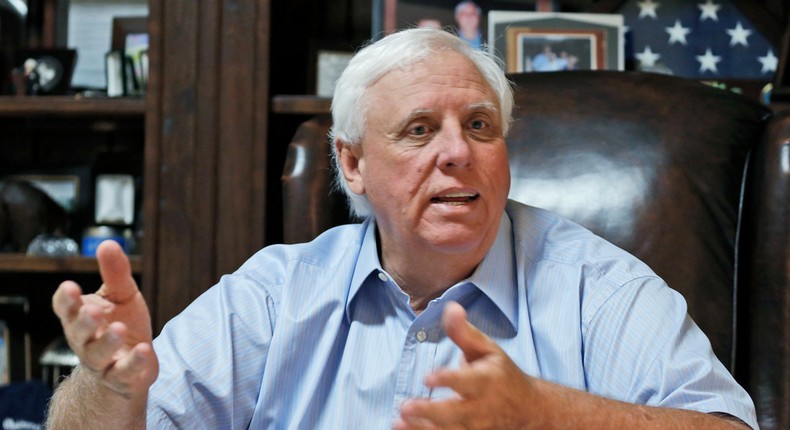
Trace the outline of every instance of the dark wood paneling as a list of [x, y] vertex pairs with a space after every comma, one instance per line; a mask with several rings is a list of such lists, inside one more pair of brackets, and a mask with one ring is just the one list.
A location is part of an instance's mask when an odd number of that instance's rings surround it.
[[144, 159], [143, 212], [144, 233], [143, 248], [143, 262], [144, 272], [140, 287], [147, 301], [153, 321], [155, 327], [161, 327], [158, 317], [158, 302], [156, 282], [158, 274], [158, 239], [159, 173], [160, 152], [159, 145], [161, 140], [162, 118], [162, 112], [160, 104], [162, 97], [162, 72], [163, 68], [162, 53], [163, 37], [162, 10], [165, 2], [149, 1], [148, 29], [149, 35], [149, 72], [146, 97], [146, 114]]
[[232, 271], [264, 243], [266, 144], [266, 126], [268, 115], [268, 59], [269, 0], [209, 0], [202, 2], [173, 0], [151, 5], [151, 34], [155, 52], [160, 60], [152, 78], [151, 102], [146, 169], [146, 218], [153, 222], [146, 224], [146, 278], [143, 289], [148, 290], [157, 329], [218, 280], [222, 274]]
[[196, 37], [198, 26], [198, 3], [186, 0], [172, 0], [164, 3], [163, 12], [163, 59], [161, 105], [163, 122], [160, 139], [159, 195], [157, 243], [159, 249], [157, 277], [154, 287], [158, 287], [157, 297], [159, 302], [157, 320], [163, 322], [168, 320], [196, 296], [195, 268], [191, 261], [192, 241], [197, 233], [192, 227], [195, 189], [193, 179], [195, 165], [196, 125], [195, 113], [197, 100], [197, 67], [198, 49]]
[[221, 40], [220, 62], [224, 69], [220, 82], [219, 105], [219, 132], [223, 148], [218, 154], [218, 174], [221, 179], [217, 184], [218, 209], [217, 214], [217, 248], [224, 250], [217, 255], [216, 265], [223, 274], [232, 271], [262, 244], [260, 230], [252, 226], [253, 222], [262, 225], [264, 220], [251, 218], [252, 209], [259, 200], [253, 196], [251, 182], [256, 165], [264, 167], [266, 161], [254, 158], [255, 136], [256, 58], [259, 54], [255, 37], [258, 6], [256, 1], [230, 1], [225, 3], [222, 16], [223, 36]]
[[[253, 242], [247, 245], [252, 249], [271, 242], [266, 235], [266, 227], [270, 222], [268, 215], [269, 211], [267, 207], [269, 183], [267, 179], [270, 168], [269, 147], [268, 141], [269, 131], [269, 117], [271, 37], [271, 4], [270, 0], [256, 0], [255, 44], [254, 83], [252, 90], [253, 95], [254, 121], [252, 132], [253, 139], [252, 156], [253, 165], [249, 193], [252, 204], [250, 210], [250, 236]], [[279, 188], [279, 181], [274, 181], [271, 186]]]
[[186, 251], [192, 264], [191, 273], [188, 277], [190, 284], [185, 291], [190, 298], [196, 297], [215, 282], [216, 275], [215, 253], [217, 249], [216, 230], [217, 193], [215, 184], [220, 179], [217, 174], [217, 158], [220, 152], [222, 140], [218, 133], [220, 79], [222, 79], [220, 49], [222, 34], [222, 0], [208, 0], [201, 3], [194, 43], [199, 50], [196, 60], [196, 88], [197, 98], [195, 106], [196, 127], [194, 164], [190, 173], [194, 190], [194, 199], [191, 203], [189, 217], [191, 233], [190, 246]]

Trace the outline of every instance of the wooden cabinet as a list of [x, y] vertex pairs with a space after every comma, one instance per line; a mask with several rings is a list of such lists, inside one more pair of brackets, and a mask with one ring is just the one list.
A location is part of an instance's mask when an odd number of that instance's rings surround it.
[[[99, 152], [120, 145], [136, 154], [130, 162], [142, 173], [142, 253], [132, 257], [133, 269], [150, 307], [155, 331], [226, 273], [231, 272], [266, 242], [269, 79], [269, 28], [271, 16], [269, 0], [206, 1], [171, 0], [149, 2], [149, 83], [145, 99], [76, 99], [72, 97], [0, 97], [0, 129], [15, 136], [13, 144], [0, 136], [0, 167], [34, 162], [31, 154], [58, 150], [47, 158], [84, 158], [87, 164]], [[48, 302], [60, 281], [73, 278], [89, 291], [100, 286], [94, 258], [79, 257], [50, 259], [0, 253], [0, 294], [27, 297], [32, 309], [25, 323], [31, 323], [32, 353], [34, 362], [47, 342], [62, 334]], [[39, 377], [36, 364], [22, 373]], [[41, 168], [54, 165], [39, 162]], [[85, 137], [81, 146], [78, 137]]]

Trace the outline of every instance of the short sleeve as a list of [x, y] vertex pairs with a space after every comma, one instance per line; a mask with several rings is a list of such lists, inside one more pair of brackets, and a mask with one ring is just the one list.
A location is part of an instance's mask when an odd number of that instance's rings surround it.
[[705, 413], [720, 412], [731, 414], [757, 429], [754, 405], [749, 396], [716, 357], [707, 338], [687, 313], [687, 306], [682, 296], [656, 277], [644, 277], [629, 282], [614, 291], [593, 314], [584, 333], [584, 362], [589, 391], [602, 396], [637, 404], [693, 410]]
[[149, 392], [148, 429], [246, 429], [254, 411], [276, 318], [276, 299], [269, 290], [248, 276], [238, 273], [222, 277], [219, 283], [204, 293], [164, 327], [153, 344], [161, 366], [159, 375]]

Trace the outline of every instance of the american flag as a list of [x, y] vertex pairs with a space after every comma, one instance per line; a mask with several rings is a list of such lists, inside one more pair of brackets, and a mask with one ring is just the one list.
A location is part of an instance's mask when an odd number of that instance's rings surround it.
[[771, 44], [737, 8], [730, 0], [629, 0], [618, 11], [625, 19], [625, 49], [626, 63], [638, 68], [665, 72], [688, 78], [715, 79], [746, 79], [771, 81], [777, 69], [777, 52]]

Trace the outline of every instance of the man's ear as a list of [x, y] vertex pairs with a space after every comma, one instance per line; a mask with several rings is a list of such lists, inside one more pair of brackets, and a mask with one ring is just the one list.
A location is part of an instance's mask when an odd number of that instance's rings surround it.
[[364, 183], [363, 179], [364, 163], [362, 147], [361, 143], [352, 145], [344, 142], [338, 139], [335, 144], [342, 172], [346, 180], [351, 191], [357, 194], [361, 195], [365, 193]]

